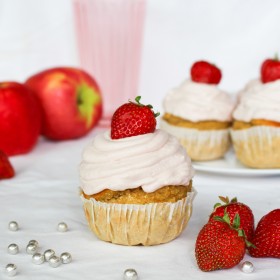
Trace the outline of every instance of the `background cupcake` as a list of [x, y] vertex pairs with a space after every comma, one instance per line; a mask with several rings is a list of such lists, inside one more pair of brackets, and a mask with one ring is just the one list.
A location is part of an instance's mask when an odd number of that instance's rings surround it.
[[231, 134], [237, 158], [245, 165], [254, 168], [280, 168], [280, 81], [280, 62], [276, 59], [266, 59], [262, 65], [261, 70], [261, 78], [245, 89], [240, 97], [239, 103], [233, 114], [234, 122]]
[[190, 159], [176, 138], [161, 130], [155, 129], [156, 125], [155, 117], [150, 105], [146, 106], [139, 103], [139, 98], [136, 103], [128, 103], [121, 106], [114, 114], [111, 129], [95, 137], [91, 143], [84, 150], [80, 167], [81, 197], [84, 203], [84, 211], [91, 230], [102, 240], [125, 245], [153, 245], [167, 242], [177, 237], [186, 226], [192, 212], [192, 202], [195, 192], [192, 186], [192, 180], [194, 173]]
[[191, 80], [186, 80], [180, 85], [169, 92], [165, 98], [163, 104], [165, 113], [161, 121], [161, 128], [172, 134], [179, 139], [181, 143], [186, 149], [191, 159], [199, 161], [216, 159], [221, 157], [226, 153], [230, 146], [229, 127], [230, 129], [232, 117], [231, 117], [234, 106], [234, 102], [229, 95], [217, 87], [221, 79], [222, 75], [220, 69], [210, 63], [203, 61], [195, 62], [191, 69]]

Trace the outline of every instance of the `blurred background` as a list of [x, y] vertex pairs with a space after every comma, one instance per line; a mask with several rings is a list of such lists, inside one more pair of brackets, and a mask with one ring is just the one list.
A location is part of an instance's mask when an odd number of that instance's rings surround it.
[[[146, 15], [144, 26], [144, 32], [139, 84], [139, 91], [134, 95], [143, 95], [143, 102], [154, 104], [155, 109], [162, 110], [162, 100], [168, 90], [177, 85], [184, 79], [189, 77], [189, 69], [194, 61], [204, 59], [214, 63], [222, 69], [223, 77], [219, 87], [231, 93], [237, 92], [250, 80], [258, 77], [260, 65], [265, 58], [272, 57], [280, 50], [280, 0], [210, 0], [146, 0]], [[78, 50], [78, 40], [75, 30], [73, 4], [71, 0], [0, 0], [0, 81], [10, 80], [23, 81], [29, 76], [43, 69], [55, 66], [80, 66]]]

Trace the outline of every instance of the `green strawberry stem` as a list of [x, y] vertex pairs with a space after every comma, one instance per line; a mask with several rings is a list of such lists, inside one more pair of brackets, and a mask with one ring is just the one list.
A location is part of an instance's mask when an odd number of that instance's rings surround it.
[[274, 58], [273, 60], [278, 61], [279, 61], [279, 58], [278, 53], [275, 53]]
[[[153, 109], [153, 106], [151, 104], [145, 105], [140, 102], [141, 96], [137, 96], [135, 99], [136, 103], [131, 101], [130, 99], [129, 102], [137, 105], [141, 107], [145, 106], [151, 109]], [[160, 114], [159, 112], [155, 113], [153, 111], [154, 115], [155, 118], [159, 116]]]
[[223, 217], [218, 216], [214, 216], [213, 218], [214, 220], [228, 224], [230, 228], [235, 230], [238, 232], [238, 236], [242, 237], [243, 238], [245, 242], [247, 247], [251, 247], [255, 248], [255, 245], [248, 241], [245, 233], [243, 229], [240, 228], [240, 218], [239, 214], [235, 214], [234, 219], [232, 224], [230, 223], [230, 219], [228, 214], [225, 208], [225, 212]]
[[228, 196], [224, 197], [225, 196], [218, 196], [219, 198], [224, 204], [223, 204], [219, 202], [215, 204], [213, 208], [214, 208], [214, 210], [219, 207], [223, 205], [223, 206], [227, 205], [231, 203], [235, 203], [239, 201], [237, 199], [235, 196], [234, 198], [230, 200]]

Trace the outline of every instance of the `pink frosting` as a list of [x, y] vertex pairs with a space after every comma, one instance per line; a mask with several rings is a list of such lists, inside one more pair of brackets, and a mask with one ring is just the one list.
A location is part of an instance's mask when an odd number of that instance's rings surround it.
[[116, 140], [112, 140], [110, 136], [110, 130], [95, 137], [93, 140], [84, 150], [79, 170], [81, 187], [86, 194], [94, 194], [106, 189], [110, 189], [116, 191], [121, 191], [130, 188], [136, 188], [141, 186], [145, 192], [152, 192], [166, 185], [188, 185], [194, 174], [194, 170], [191, 164], [191, 161], [186, 152], [175, 137], [162, 130], [158, 129], [155, 132], [137, 136], [124, 138]]
[[248, 83], [248, 84], [240, 94], [239, 103], [234, 111], [233, 115], [234, 119], [242, 121], [249, 122], [253, 119], [263, 119], [275, 121], [280, 123], [280, 80], [268, 83], [263, 83], [259, 80], [255, 80]]
[[164, 100], [163, 105], [165, 112], [194, 122], [211, 120], [220, 121], [231, 121], [232, 117], [232, 112], [234, 108], [234, 102], [232, 98], [226, 93], [222, 91], [215, 85], [196, 83], [189, 80], [185, 80], [179, 87], [175, 88], [168, 93]]

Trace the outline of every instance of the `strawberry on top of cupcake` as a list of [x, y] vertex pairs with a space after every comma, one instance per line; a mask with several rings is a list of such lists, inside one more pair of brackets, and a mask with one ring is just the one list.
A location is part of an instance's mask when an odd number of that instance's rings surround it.
[[129, 102], [119, 107], [113, 115], [110, 130], [96, 136], [93, 140], [84, 150], [80, 167], [81, 197], [84, 203], [84, 210], [91, 229], [100, 239], [114, 243], [126, 245], [135, 245], [139, 244], [150, 245], [165, 243], [177, 237], [185, 227], [191, 215], [192, 201], [195, 193], [192, 184], [194, 172], [190, 159], [185, 151], [176, 138], [162, 130], [156, 128], [156, 116], [151, 105], [144, 105], [140, 103], [140, 96], [133, 102]]
[[261, 81], [264, 83], [272, 82], [280, 79], [280, 62], [278, 58], [278, 55], [276, 55], [274, 59], [269, 58], [264, 61], [261, 66]]
[[117, 139], [145, 134], [154, 132], [156, 128], [156, 117], [159, 116], [159, 113], [154, 113], [152, 109], [153, 109], [152, 105], [144, 105], [140, 103], [141, 96], [137, 96], [135, 99], [135, 103], [130, 101], [129, 103], [124, 104], [117, 109], [114, 114], [112, 118], [111, 125], [111, 139]]
[[161, 126], [162, 128], [180, 139], [181, 143], [187, 150], [190, 156], [194, 160], [209, 160], [218, 158], [223, 156], [228, 149], [230, 145], [228, 128], [231, 126], [232, 116], [232, 112], [234, 108], [234, 103], [231, 97], [225, 92], [221, 90], [218, 86], [222, 78], [222, 72], [217, 66], [205, 61], [197, 61], [192, 66], [190, 70], [190, 79], [186, 79], [177, 87], [170, 90], [164, 99], [163, 104], [165, 113], [162, 119]]

